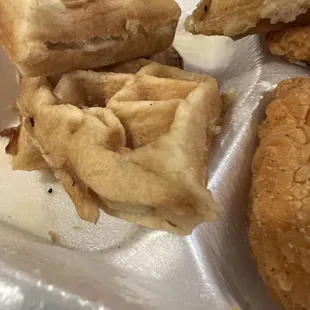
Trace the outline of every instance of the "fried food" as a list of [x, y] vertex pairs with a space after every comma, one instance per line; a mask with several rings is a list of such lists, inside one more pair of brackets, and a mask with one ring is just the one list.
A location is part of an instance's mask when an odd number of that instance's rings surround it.
[[148, 59], [156, 62], [161, 64], [176, 67], [182, 69], [184, 68], [184, 65], [182, 57], [180, 55], [176, 49], [171, 46], [171, 47], [164, 51], [155, 55], [153, 55], [150, 57]]
[[150, 62], [135, 74], [112, 73], [88, 71], [77, 71], [66, 74], [61, 78], [55, 87], [50, 84], [47, 78], [23, 78], [22, 83], [22, 91], [18, 103], [19, 110], [24, 119], [21, 125], [50, 168], [60, 180], [73, 201], [80, 217], [88, 221], [96, 222], [100, 216], [99, 209], [103, 209], [108, 214], [152, 228], [165, 230], [176, 234], [187, 235], [201, 222], [216, 219], [220, 208], [206, 188], [207, 163], [210, 144], [214, 135], [219, 132], [218, 120], [221, 113], [221, 103], [217, 82], [209, 76], [186, 72], [182, 70]]
[[28, 135], [23, 125], [23, 118], [21, 118], [21, 123], [19, 126], [2, 130], [0, 133], [0, 137], [5, 137], [9, 138], [9, 142], [5, 150], [7, 154], [13, 155], [11, 165], [13, 170], [24, 170], [28, 171], [41, 170], [48, 170], [49, 168], [47, 164], [41, 154], [38, 148], [34, 145], [32, 141]]
[[309, 267], [310, 243], [310, 133], [310, 78], [295, 78], [280, 83], [276, 90], [275, 98], [267, 109], [267, 120], [259, 127], [259, 134], [260, 144], [254, 157], [252, 166], [253, 174], [251, 196], [250, 227], [249, 236], [254, 258], [258, 265], [258, 269], [270, 292], [289, 310], [295, 310], [310, 309], [310, 271]]
[[186, 30], [194, 34], [213, 35], [224, 35], [232, 37], [239, 36], [243, 36], [254, 33], [267, 33], [271, 31], [278, 30], [291, 25], [309, 24], [310, 11], [309, 13], [310, 3], [308, 0], [294, 0], [290, 1], [282, 0], [201, 0], [196, 9], [191, 16], [187, 18], [185, 25]]
[[54, 75], [74, 69], [90, 69], [143, 57], [148, 57], [167, 49], [173, 42], [175, 31], [181, 11], [176, 2], [172, 0], [116, 0], [110, 1], [98, 0], [94, 1], [90, 0], [30, 0], [21, 2], [20, 0], [0, 1], [0, 43], [2, 47], [24, 76], [43, 76]]
[[291, 62], [296, 63], [300, 62], [306, 64], [304, 65], [309, 65], [310, 61], [310, 26], [304, 26], [302, 27], [295, 27], [282, 30], [277, 32], [273, 32], [267, 35], [266, 38], [267, 45], [270, 51], [274, 54], [285, 58]]
[[153, 55], [147, 59], [143, 58], [138, 59], [112, 65], [99, 68], [94, 70], [95, 71], [103, 72], [126, 73], [131, 73], [135, 74], [143, 67], [153, 62], [156, 62], [163, 65], [180, 68], [183, 69], [183, 60], [179, 53], [171, 46], [166, 50], [158, 54]]

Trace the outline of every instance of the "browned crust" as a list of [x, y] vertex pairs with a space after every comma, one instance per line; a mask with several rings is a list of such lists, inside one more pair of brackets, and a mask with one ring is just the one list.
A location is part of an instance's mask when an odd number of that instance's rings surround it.
[[[272, 31], [277, 31], [287, 27], [292, 27], [300, 25], [308, 25], [310, 22], [310, 12], [298, 15], [293, 22], [282, 22], [272, 23], [269, 18], [264, 18], [260, 17], [260, 13], [263, 8], [263, 1], [261, 0], [207, 0], [202, 0], [193, 13], [186, 21], [185, 25], [186, 29], [194, 34], [215, 35], [226, 35], [236, 39], [238, 39], [251, 34], [266, 34]], [[270, 5], [272, 5], [272, 1], [270, 1]], [[298, 7], [297, 2], [295, 7]]]
[[289, 310], [299, 310], [310, 309], [310, 271], [309, 267], [310, 247], [309, 237], [310, 233], [310, 128], [310, 78], [295, 78], [280, 83], [275, 92], [275, 98], [267, 109], [267, 119], [262, 124], [259, 129], [260, 144], [254, 157], [252, 166], [253, 176], [252, 180], [249, 239], [254, 257], [258, 265], [258, 269], [270, 292]]
[[297, 27], [285, 29], [281, 31], [275, 32], [270, 33], [266, 38], [267, 45], [270, 51], [274, 54], [285, 58], [292, 62], [300, 61], [305, 62], [310, 61], [310, 26], [305, 26], [301, 27]]
[[310, 22], [310, 9], [308, 12], [297, 17], [295, 21], [290, 23], [278, 22], [280, 23], [271, 24], [269, 19], [262, 19], [256, 26], [256, 27], [250, 29], [250, 30], [236, 38], [241, 38], [248, 35], [255, 34], [260, 34], [265, 35], [271, 32], [279, 31], [285, 29], [292, 27], [295, 27], [303, 25], [308, 25]]

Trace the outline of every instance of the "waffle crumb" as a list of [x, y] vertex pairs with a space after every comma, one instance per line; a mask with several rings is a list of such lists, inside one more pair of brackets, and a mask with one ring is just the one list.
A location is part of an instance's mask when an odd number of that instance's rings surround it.
[[57, 236], [55, 232], [51, 230], [48, 232], [49, 237], [50, 236], [52, 243], [56, 243], [57, 241]]

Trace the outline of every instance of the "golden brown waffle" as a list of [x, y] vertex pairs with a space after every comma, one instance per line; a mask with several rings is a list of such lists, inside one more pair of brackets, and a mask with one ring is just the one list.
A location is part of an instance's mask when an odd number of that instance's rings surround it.
[[295, 310], [310, 309], [310, 299], [309, 295], [310, 285], [309, 252], [310, 246], [309, 236], [310, 232], [310, 211], [309, 207], [310, 187], [310, 120], [309, 116], [310, 106], [310, 78], [294, 78], [280, 83], [276, 91], [276, 98], [269, 106], [267, 110], [267, 120], [262, 125], [259, 130], [260, 145], [253, 159], [253, 173], [251, 197], [252, 199], [250, 232], [249, 236], [254, 258], [257, 262], [259, 271], [271, 293], [289, 310]]
[[14, 63], [23, 76], [43, 76], [56, 75], [75, 69], [85, 69], [96, 68], [143, 57], [147, 57], [162, 52], [172, 44], [181, 11], [177, 3], [173, 0], [150, 0], [146, 1], [126, 0], [107, 1], [103, 0], [28, 0], [21, 3], [20, 0], [0, 1], [0, 45]]
[[49, 168], [47, 164], [42, 156], [40, 152], [33, 144], [31, 139], [27, 133], [25, 128], [23, 125], [24, 118], [21, 116], [21, 124], [17, 127], [5, 129], [0, 132], [0, 137], [6, 137], [10, 139], [10, 140], [5, 150], [7, 154], [13, 155], [12, 159], [11, 164], [13, 170], [25, 170], [29, 171], [38, 170], [48, 170]]
[[81, 218], [95, 223], [99, 217], [99, 209], [103, 209], [106, 213], [149, 227], [183, 235], [188, 234], [201, 222], [216, 219], [219, 208], [206, 188], [208, 150], [213, 136], [218, 132], [217, 122], [221, 112], [221, 103], [217, 83], [213, 78], [150, 62], [135, 74], [110, 73], [87, 71], [77, 71], [64, 75], [54, 88], [46, 78], [25, 78], [22, 82], [22, 90], [18, 105], [20, 112], [25, 119], [22, 123], [22, 129], [26, 131], [34, 145], [57, 176], [72, 199]]

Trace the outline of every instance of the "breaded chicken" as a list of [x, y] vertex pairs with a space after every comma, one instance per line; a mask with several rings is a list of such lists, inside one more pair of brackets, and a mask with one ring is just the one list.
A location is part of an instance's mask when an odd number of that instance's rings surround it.
[[310, 2], [307, 0], [293, 0], [289, 1], [283, 0], [201, 0], [197, 7], [194, 11], [192, 15], [187, 18], [185, 25], [186, 30], [194, 34], [213, 35], [224, 35], [232, 37], [249, 35], [255, 33], [265, 34], [271, 31], [275, 31], [289, 26], [304, 25], [308, 25], [310, 20], [309, 18], [310, 14]]
[[269, 33], [266, 38], [267, 45], [269, 49], [272, 53], [276, 55], [281, 56], [287, 59], [291, 62], [302, 62], [307, 65], [309, 64], [310, 60], [310, 26], [306, 26], [302, 27], [296, 27], [285, 29], [281, 31]]
[[270, 292], [289, 310], [295, 310], [310, 309], [310, 179], [310, 78], [295, 78], [280, 83], [276, 90], [275, 98], [267, 109], [267, 120], [259, 127], [259, 134], [260, 144], [254, 157], [252, 166], [253, 174], [251, 194], [250, 227], [249, 236], [254, 258], [258, 265], [258, 269]]

